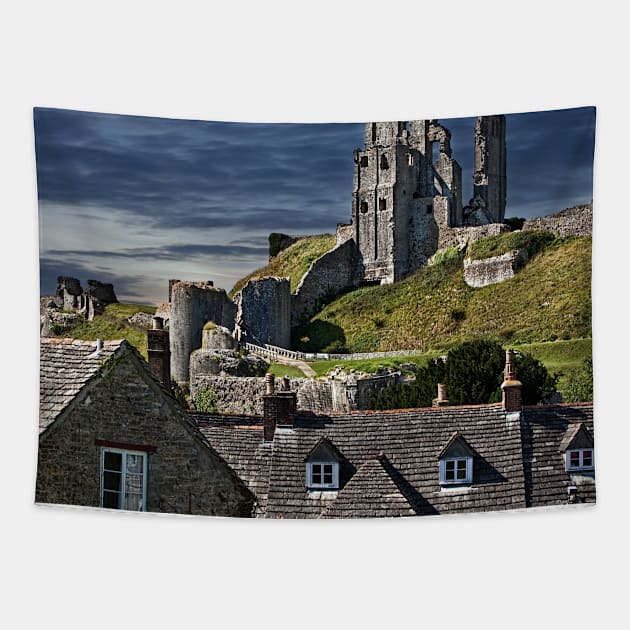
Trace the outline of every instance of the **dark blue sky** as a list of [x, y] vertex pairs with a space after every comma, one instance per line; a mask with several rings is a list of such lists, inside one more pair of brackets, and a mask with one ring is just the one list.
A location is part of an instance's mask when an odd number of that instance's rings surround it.
[[[299, 235], [334, 231], [337, 222], [349, 222], [353, 171], [353, 149], [362, 146], [363, 124], [266, 124], [226, 123], [126, 116], [38, 108], [34, 110], [40, 223], [40, 286], [43, 294], [54, 294], [57, 275], [76, 275], [84, 284], [89, 277], [114, 284], [120, 300], [154, 303], [167, 299], [167, 278], [208, 279], [229, 290], [237, 279], [267, 262], [267, 236], [271, 230]], [[594, 107], [507, 115], [508, 195], [506, 216], [532, 217], [552, 213], [591, 200], [595, 117]], [[463, 169], [464, 204], [471, 195], [474, 118], [439, 119], [451, 130], [453, 153]]]

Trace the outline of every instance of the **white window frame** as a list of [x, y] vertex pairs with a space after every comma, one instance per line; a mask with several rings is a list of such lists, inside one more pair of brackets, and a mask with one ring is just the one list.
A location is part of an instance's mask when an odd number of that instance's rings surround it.
[[[594, 450], [591, 446], [591, 448], [573, 449], [568, 449], [565, 453], [565, 465], [567, 471], [590, 471], [594, 470], [595, 465], [594, 458]], [[571, 453], [579, 453], [579, 466], [571, 466]], [[584, 453], [587, 451], [591, 453], [591, 465], [584, 466]]]
[[[306, 481], [308, 489], [339, 489], [339, 462], [323, 461], [313, 461], [306, 464]], [[323, 466], [325, 465], [332, 466], [332, 483], [323, 483], [323, 476], [324, 472], [321, 468], [321, 476], [322, 480], [321, 483], [313, 483], [313, 466]]]
[[100, 502], [100, 507], [103, 507], [104, 487], [105, 457], [105, 453], [118, 453], [122, 455], [121, 468], [121, 476], [119, 498], [119, 504], [117, 508], [106, 508], [111, 509], [127, 510], [125, 502], [125, 493], [127, 470], [126, 460], [128, 455], [142, 456], [142, 497], [140, 511], [146, 511], [147, 482], [148, 462], [148, 452], [102, 446], [100, 457], [100, 492], [99, 496]]
[[[452, 485], [468, 485], [472, 484], [473, 476], [473, 457], [451, 457], [442, 459], [439, 462], [439, 466], [440, 484], [449, 486]], [[457, 471], [457, 462], [464, 461], [466, 462], [466, 479], [460, 479], [446, 480], [446, 466], [447, 462], [455, 462], [455, 471]]]

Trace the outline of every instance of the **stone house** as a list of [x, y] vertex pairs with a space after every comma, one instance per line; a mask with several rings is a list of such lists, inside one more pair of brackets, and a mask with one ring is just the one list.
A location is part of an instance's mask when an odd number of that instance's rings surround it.
[[36, 502], [158, 512], [246, 517], [252, 515], [255, 496], [203, 436], [166, 387], [153, 376], [149, 366], [135, 348], [125, 341], [90, 342], [67, 339], [42, 338], [40, 358], [40, 427], [36, 495]]
[[512, 509], [595, 502], [595, 476], [592, 403], [522, 407], [520, 397], [521, 384], [516, 378], [508, 356], [502, 403], [481, 405], [449, 406], [443, 386], [432, 408], [401, 410], [320, 414], [296, 411], [294, 392], [277, 391], [269, 378], [262, 417], [191, 413], [204, 437], [228, 462], [257, 497], [256, 517], [282, 518], [394, 517]]

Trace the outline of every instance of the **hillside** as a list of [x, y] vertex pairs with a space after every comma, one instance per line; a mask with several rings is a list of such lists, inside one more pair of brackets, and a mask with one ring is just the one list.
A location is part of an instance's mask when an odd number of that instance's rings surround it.
[[492, 286], [473, 289], [464, 283], [461, 255], [446, 256], [437, 264], [423, 268], [396, 284], [363, 287], [339, 297], [329, 304], [306, 324], [294, 330], [294, 347], [305, 351], [338, 350], [345, 349], [350, 352], [445, 348], [454, 343], [481, 336], [488, 336], [505, 343], [522, 344], [591, 337], [591, 237], [579, 237], [568, 239], [555, 239], [536, 255], [513, 278]]
[[229, 293], [230, 298], [244, 287], [250, 278], [274, 276], [279, 277], [291, 277], [291, 291], [295, 292], [300, 280], [309, 268], [312, 262], [334, 247], [335, 243], [335, 236], [331, 234], [324, 234], [302, 238], [281, 252], [269, 262], [266, 266], [256, 270], [237, 282]]
[[152, 315], [156, 309], [151, 306], [116, 303], [107, 305], [103, 314], [97, 316], [91, 321], [81, 320], [75, 325], [62, 331], [59, 336], [88, 340], [95, 340], [99, 338], [107, 340], [118, 339], [126, 339], [140, 351], [144, 358], [148, 360], [147, 345], [147, 328], [138, 324], [133, 324], [127, 321], [133, 315], [140, 312]]

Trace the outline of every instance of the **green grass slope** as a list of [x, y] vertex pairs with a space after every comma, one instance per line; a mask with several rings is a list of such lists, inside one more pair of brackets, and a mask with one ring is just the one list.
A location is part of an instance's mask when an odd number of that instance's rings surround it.
[[126, 320], [136, 313], [141, 312], [153, 314], [157, 311], [155, 307], [144, 305], [123, 304], [119, 303], [107, 305], [103, 314], [95, 317], [92, 321], [82, 321], [78, 324], [65, 330], [60, 336], [86, 340], [95, 340], [99, 338], [106, 340], [121, 339], [126, 339], [141, 352], [145, 359], [148, 359], [147, 346], [147, 329], [130, 323]]
[[272, 276], [279, 277], [290, 277], [291, 291], [295, 291], [301, 278], [315, 260], [333, 248], [335, 244], [335, 235], [325, 234], [303, 238], [281, 252], [265, 266], [251, 273], [237, 282], [229, 293], [231, 298], [246, 285], [251, 278]]
[[446, 258], [441, 263], [426, 267], [394, 285], [363, 287], [339, 297], [329, 304], [306, 324], [293, 330], [294, 347], [308, 351], [344, 348], [351, 352], [382, 351], [404, 349], [428, 350], [448, 347], [454, 343], [486, 335], [503, 343], [522, 344], [591, 337], [591, 237], [554, 240], [537, 254], [512, 278], [496, 285], [475, 289], [464, 284], [462, 256]]

